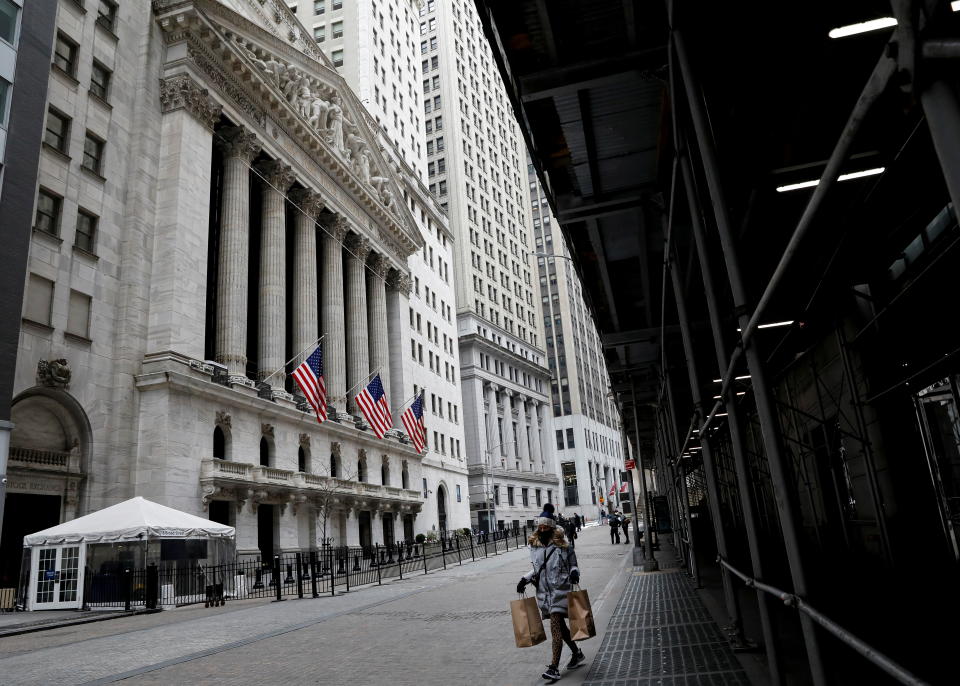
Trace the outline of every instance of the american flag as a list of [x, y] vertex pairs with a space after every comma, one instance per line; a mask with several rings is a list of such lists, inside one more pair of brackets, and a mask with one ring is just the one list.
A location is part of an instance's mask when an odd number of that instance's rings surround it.
[[411, 405], [403, 413], [401, 419], [412, 442], [414, 447], [418, 453], [423, 453], [426, 445], [426, 432], [423, 412], [424, 398], [424, 393], [422, 390], [421, 393]]
[[613, 496], [617, 491], [617, 485], [615, 482], [611, 487], [609, 491], [608, 496]]
[[322, 423], [327, 418], [326, 401], [326, 394], [323, 374], [322, 347], [318, 347], [305, 361], [294, 370], [292, 375], [315, 411], [318, 423]]
[[392, 418], [379, 373], [373, 379], [356, 397], [356, 403], [367, 420], [377, 437], [382, 439], [387, 431], [392, 427]]
[[629, 485], [628, 487], [628, 482], [625, 481], [621, 483], [620, 489], [620, 493], [623, 494], [628, 493]]

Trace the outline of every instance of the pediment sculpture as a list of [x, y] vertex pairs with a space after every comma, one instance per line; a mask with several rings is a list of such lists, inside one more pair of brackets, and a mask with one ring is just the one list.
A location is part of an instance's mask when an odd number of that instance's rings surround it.
[[349, 116], [337, 90], [295, 66], [279, 59], [243, 36], [232, 35], [233, 41], [260, 71], [283, 95], [286, 100], [335, 151], [363, 182], [373, 188], [384, 206], [390, 208], [393, 203], [393, 194], [389, 188], [389, 181], [378, 169], [370, 146], [361, 134], [361, 129]]

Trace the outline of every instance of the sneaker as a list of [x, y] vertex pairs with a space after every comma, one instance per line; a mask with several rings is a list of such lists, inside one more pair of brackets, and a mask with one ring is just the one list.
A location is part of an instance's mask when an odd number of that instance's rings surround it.
[[582, 651], [578, 648], [576, 653], [572, 656], [566, 667], [569, 670], [574, 668], [584, 663], [585, 661], [585, 657]]
[[561, 675], [557, 667], [553, 665], [548, 665], [546, 670], [541, 675], [545, 680], [555, 681], [560, 679]]

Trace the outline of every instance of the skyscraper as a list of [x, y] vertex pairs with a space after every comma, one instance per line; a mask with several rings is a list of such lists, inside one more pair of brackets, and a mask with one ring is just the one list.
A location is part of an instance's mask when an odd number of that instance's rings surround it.
[[619, 476], [624, 460], [618, 411], [608, 394], [610, 383], [599, 335], [584, 298], [580, 280], [574, 268], [564, 240], [532, 165], [527, 165], [539, 293], [543, 311], [548, 366], [552, 373], [550, 394], [557, 459], [563, 484], [563, 505], [591, 517], [609, 507], [609, 488], [620, 481]]

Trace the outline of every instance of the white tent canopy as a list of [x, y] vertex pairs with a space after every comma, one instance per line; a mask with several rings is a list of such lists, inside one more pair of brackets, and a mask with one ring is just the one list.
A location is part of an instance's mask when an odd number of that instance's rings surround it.
[[234, 528], [161, 505], [138, 496], [115, 505], [24, 537], [24, 547], [29, 547], [67, 543], [103, 543], [160, 538], [232, 538], [236, 532]]

